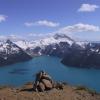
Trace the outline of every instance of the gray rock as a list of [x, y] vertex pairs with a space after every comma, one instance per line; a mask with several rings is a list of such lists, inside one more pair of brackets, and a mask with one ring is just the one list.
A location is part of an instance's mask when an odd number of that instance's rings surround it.
[[44, 79], [42, 79], [42, 82], [45, 86], [46, 90], [50, 89], [54, 88], [53, 87], [52, 83], [48, 80]]
[[45, 86], [41, 81], [38, 86], [38, 87], [41, 92], [45, 91]]

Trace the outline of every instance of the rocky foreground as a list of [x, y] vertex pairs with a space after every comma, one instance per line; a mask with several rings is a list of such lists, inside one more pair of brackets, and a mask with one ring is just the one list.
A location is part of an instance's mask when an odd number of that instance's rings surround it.
[[52, 79], [50, 75], [43, 71], [41, 71], [36, 74], [36, 78], [34, 82], [32, 83], [28, 83], [22, 87], [18, 88], [4, 87], [0, 87], [0, 100], [100, 100], [100, 94], [99, 94], [94, 91], [89, 89], [82, 86], [79, 86], [75, 87], [67, 85], [66, 83], [56, 82], [53, 80]]
[[5, 87], [1, 87], [0, 90], [0, 100], [100, 100], [100, 94], [97, 94], [97, 93], [86, 88], [80, 86], [76, 87], [73, 87], [66, 84], [67, 85], [63, 84], [63, 89], [61, 89], [53, 88], [52, 90], [41, 92], [37, 92], [33, 91], [33, 90], [32, 86], [33, 87], [32, 83], [29, 83], [27, 84], [22, 87], [17, 89], [15, 88]]

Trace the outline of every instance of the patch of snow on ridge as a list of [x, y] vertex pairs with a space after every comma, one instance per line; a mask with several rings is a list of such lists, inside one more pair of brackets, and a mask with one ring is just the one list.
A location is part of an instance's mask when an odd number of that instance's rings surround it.
[[48, 45], [53, 44], [59, 44], [61, 42], [66, 42], [71, 46], [72, 45], [74, 41], [73, 41], [68, 37], [64, 35], [56, 35], [48, 37], [47, 37], [43, 39], [31, 41], [18, 41], [14, 43], [25, 50], [28, 48], [33, 49], [36, 47], [40, 47], [43, 48]]
[[14, 45], [13, 43], [9, 44], [11, 43], [7, 43], [7, 41], [3, 42], [0, 42], [0, 52], [6, 52], [4, 53], [9, 54], [18, 53], [19, 52], [19, 48], [15, 46]]
[[22, 40], [15, 42], [14, 43], [23, 49], [27, 49], [29, 46], [29, 42]]
[[85, 46], [89, 43], [87, 42], [79, 42], [81, 41], [75, 43], [77, 44], [83, 48], [85, 48]]

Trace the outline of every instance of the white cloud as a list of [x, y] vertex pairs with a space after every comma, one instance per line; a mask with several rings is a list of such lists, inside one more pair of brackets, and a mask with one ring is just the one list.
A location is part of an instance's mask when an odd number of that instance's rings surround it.
[[72, 33], [83, 32], [100, 32], [100, 27], [98, 26], [96, 26], [88, 24], [79, 23], [71, 26], [67, 26], [63, 28], [59, 29], [59, 31], [57, 32], [62, 33], [66, 33], [64, 34], [68, 33]]
[[12, 41], [23, 40], [25, 38], [17, 35], [12, 34], [10, 35], [0, 35], [0, 41], [10, 39]]
[[27, 22], [23, 24], [26, 25], [24, 26], [30, 27], [34, 25], [35, 24], [31, 22]]
[[80, 12], [92, 12], [96, 10], [96, 9], [100, 7], [98, 5], [90, 4], [82, 4], [80, 8], [77, 10]]
[[98, 26], [93, 25], [89, 24], [77, 23], [79, 24], [73, 24], [75, 25], [68, 26], [61, 28], [58, 30], [54, 32], [44, 34], [42, 33], [29, 33], [28, 36], [32, 38], [33, 38], [33, 37], [37, 39], [41, 38], [50, 37], [48, 36], [53, 36], [53, 35], [58, 33], [59, 34], [64, 34], [75, 37], [76, 36], [78, 35], [76, 34], [72, 34], [75, 33], [88, 32], [88, 33], [92, 32], [96, 33], [94, 32], [100, 32], [100, 27]]
[[35, 24], [41, 26], [53, 27], [57, 27], [61, 24], [50, 21], [45, 20], [41, 20], [36, 22], [35, 23]]
[[23, 39], [25, 38], [18, 35], [12, 34], [8, 36], [7, 37], [7, 38], [13, 40], [18, 40]]
[[28, 37], [29, 36], [36, 37], [41, 37], [45, 34], [37, 33], [29, 33]]
[[6, 21], [7, 16], [3, 15], [0, 15], [0, 23], [4, 21]]
[[[26, 39], [27, 39], [31, 40], [29, 39], [34, 40], [39, 39], [47, 37], [53, 36], [53, 35], [58, 33], [59, 34], [65, 34], [75, 38], [76, 37], [78, 37], [78, 34], [74, 34], [72, 33], [77, 33], [81, 34], [81, 32], [83, 32], [82, 35], [83, 37], [83, 33], [85, 33], [91, 37], [92, 34], [95, 33], [93, 34], [97, 33], [97, 35], [99, 31], [100, 33], [100, 27], [98, 26], [93, 25], [89, 24], [79, 23], [78, 24], [70, 25], [69, 27], [69, 25], [65, 27], [63, 27], [56, 31], [49, 33], [24, 33], [25, 35], [25, 37], [13, 34], [7, 36], [6, 34], [6, 36], [2, 35], [0, 35], [0, 40], [10, 39], [14, 41]], [[97, 37], [98, 39], [98, 36]]]
[[51, 36], [53, 34], [51, 33], [29, 33], [28, 36], [33, 37], [44, 37]]
[[27, 27], [34, 26], [40, 26], [53, 27], [57, 27], [61, 24], [58, 23], [46, 20], [38, 20], [40, 21], [32, 22], [28, 22], [24, 23], [26, 27], [27, 25]]
[[5, 40], [7, 38], [5, 36], [1, 35], [0, 36], [0, 40]]

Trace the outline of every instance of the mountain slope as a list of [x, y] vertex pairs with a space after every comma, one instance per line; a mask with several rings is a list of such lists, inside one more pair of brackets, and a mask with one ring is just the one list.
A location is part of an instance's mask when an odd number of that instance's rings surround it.
[[80, 67], [84, 67], [88, 68], [86, 67], [100, 68], [97, 66], [100, 66], [100, 43], [96, 43], [82, 42], [76, 41], [67, 36], [68, 35], [63, 34], [59, 35], [61, 34], [58, 34], [54, 35], [54, 36], [39, 40], [35, 41], [27, 42], [25, 41], [21, 43], [23, 43], [25, 48], [22, 48], [31, 55], [33, 56], [48, 55], [53, 56], [57, 56], [62, 58], [62, 63], [66, 65]]
[[20, 41], [14, 42], [20, 47], [21, 47], [27, 52], [34, 56], [37, 55], [45, 55], [43, 54], [48, 55], [63, 56], [67, 50], [75, 41], [73, 40], [69, 37], [64, 34], [58, 35], [60, 34], [56, 34], [56, 35], [42, 39], [34, 41], [29, 41], [31, 42], [25, 41]]
[[62, 63], [66, 65], [79, 67], [86, 68], [100, 68], [100, 43], [88, 43], [83, 50], [77, 49], [79, 48], [73, 48], [75, 49], [71, 48], [70, 51], [70, 52], [71, 53], [67, 54], [66, 55], [62, 61]]
[[0, 66], [5, 65], [12, 64], [18, 62], [25, 61], [30, 59], [33, 58], [26, 53], [19, 47], [15, 44], [9, 40], [1, 42], [0, 43]]

